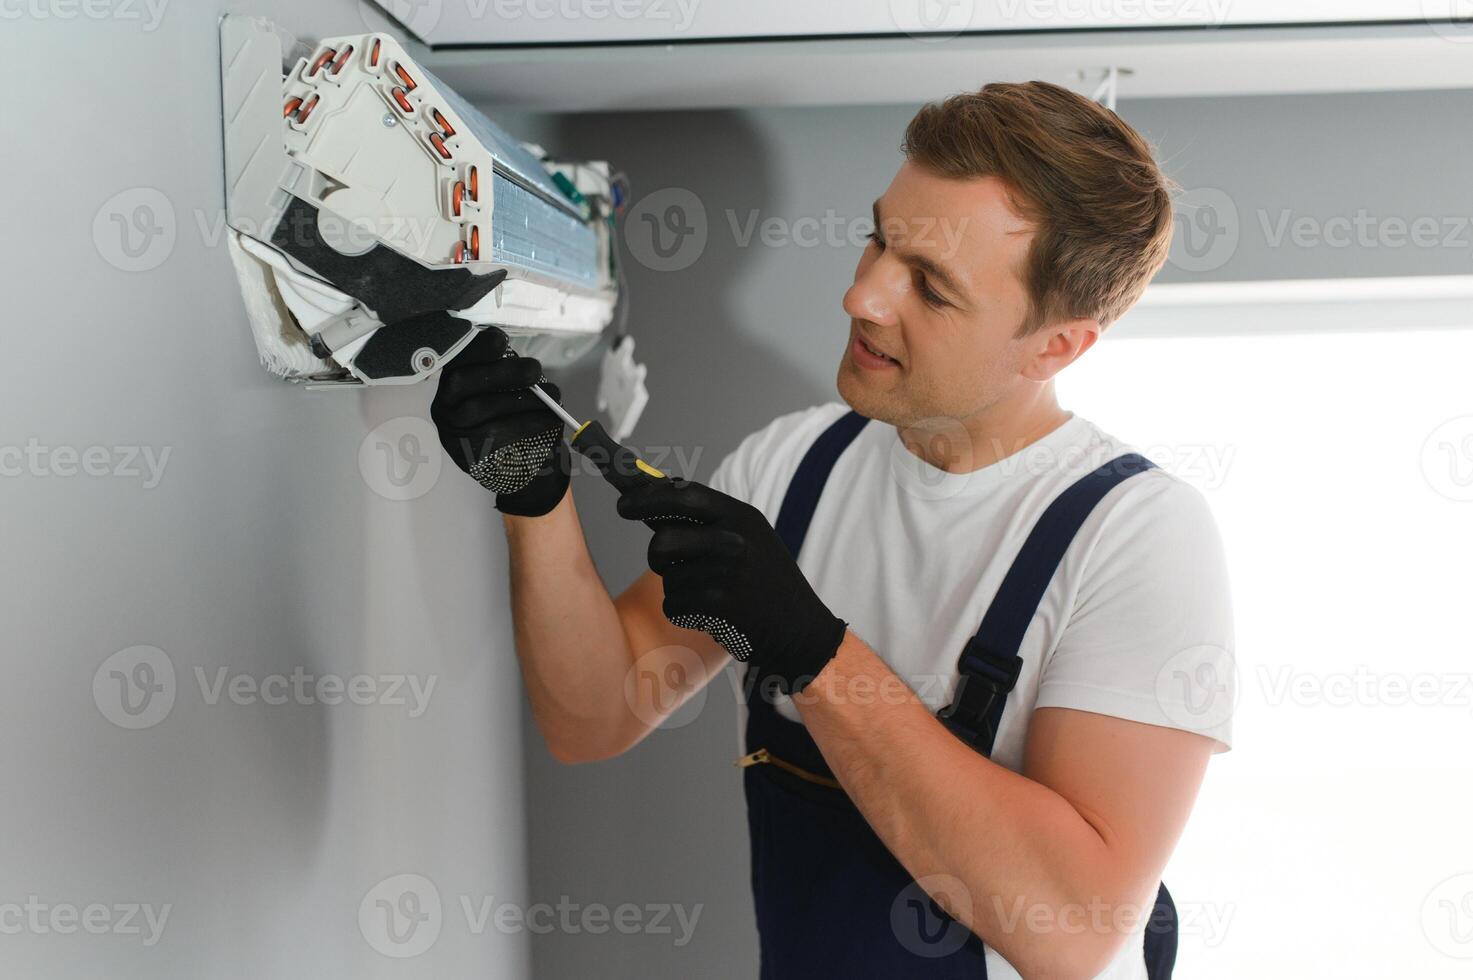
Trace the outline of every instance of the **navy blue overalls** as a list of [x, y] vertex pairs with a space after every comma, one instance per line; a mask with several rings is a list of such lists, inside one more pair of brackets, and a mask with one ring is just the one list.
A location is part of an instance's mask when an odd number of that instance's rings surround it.
[[[805, 726], [780, 717], [759, 685], [748, 684], [744, 783], [752, 851], [752, 881], [761, 946], [761, 980], [851, 980], [855, 978], [986, 978], [982, 941], [939, 909], [891, 854], [837, 783]], [[1007, 697], [1018, 679], [1022, 661], [1018, 654], [1023, 636], [1064, 553], [1093, 507], [1114, 485], [1154, 465], [1140, 455], [1128, 453], [1083, 476], [1050, 504], [1029, 534], [983, 618], [979, 631], [966, 645], [958, 660], [959, 679], [953, 703], [937, 713], [950, 730], [977, 750], [989, 756]], [[775, 527], [796, 560], [831, 468], [868, 420], [851, 410], [829, 426], [806, 452], [785, 495]], [[1150, 980], [1170, 978], [1177, 946], [1176, 911], [1163, 884], [1146, 929], [1145, 956]]]

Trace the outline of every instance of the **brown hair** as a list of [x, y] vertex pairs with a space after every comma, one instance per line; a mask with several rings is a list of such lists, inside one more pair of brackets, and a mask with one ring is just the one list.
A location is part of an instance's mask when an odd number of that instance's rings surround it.
[[1021, 83], [995, 83], [924, 106], [907, 125], [902, 149], [909, 159], [941, 175], [955, 178], [998, 177], [1008, 186], [1013, 205], [1037, 229], [1020, 276], [1028, 291], [1031, 308], [1018, 335], [1025, 335], [1063, 318], [1094, 318], [1104, 327], [1120, 317], [1137, 299], [1166, 259], [1172, 236], [1171, 182], [1159, 169], [1149, 144], [1114, 112], [1070, 90], [1042, 81]]

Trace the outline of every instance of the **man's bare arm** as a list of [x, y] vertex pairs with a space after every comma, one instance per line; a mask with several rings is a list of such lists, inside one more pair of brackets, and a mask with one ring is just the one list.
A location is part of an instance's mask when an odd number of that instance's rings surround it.
[[707, 633], [676, 628], [662, 614], [663, 590], [659, 577], [647, 571], [616, 600], [612, 599], [591, 560], [570, 491], [551, 513], [535, 518], [503, 515], [510, 550], [511, 594], [517, 652], [535, 719], [553, 755], [563, 762], [591, 761], [615, 756], [631, 748], [728, 663], [729, 658]]
[[1128, 936], [1131, 912], [1149, 915], [1163, 868], [1188, 818], [1213, 747], [1205, 736], [1075, 710], [1046, 708], [1032, 715], [1022, 775], [992, 762], [951, 734], [873, 651], [851, 631], [836, 656], [794, 701], [829, 765], [875, 831], [912, 875], [935, 887], [944, 875], [961, 882], [970, 899], [959, 903], [955, 889], [939, 888], [931, 896], [1027, 977], [1093, 977], [1112, 960]]

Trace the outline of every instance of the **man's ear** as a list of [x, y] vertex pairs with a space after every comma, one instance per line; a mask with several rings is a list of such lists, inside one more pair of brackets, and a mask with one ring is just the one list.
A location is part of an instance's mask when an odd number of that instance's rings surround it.
[[1060, 371], [1079, 357], [1097, 342], [1101, 328], [1095, 319], [1077, 318], [1051, 324], [1040, 330], [1030, 339], [1034, 341], [1032, 354], [1024, 368], [1023, 375], [1030, 380], [1041, 383], [1049, 381]]

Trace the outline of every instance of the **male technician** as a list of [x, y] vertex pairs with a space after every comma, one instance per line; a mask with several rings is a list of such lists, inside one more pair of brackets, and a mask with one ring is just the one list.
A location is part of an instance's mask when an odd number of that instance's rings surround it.
[[[1111, 111], [1055, 85], [997, 84], [923, 108], [906, 128], [904, 164], [874, 206], [876, 227], [842, 303], [851, 320], [834, 402], [784, 416], [749, 437], [717, 467], [710, 484], [655, 480], [618, 498], [620, 516], [650, 522], [649, 570], [616, 599], [608, 596], [587, 551], [569, 489], [569, 450], [562, 442], [527, 489], [497, 496], [510, 543], [517, 648], [535, 717], [554, 756], [569, 763], [622, 754], [735, 657], [744, 661], [744, 762], [764, 979], [875, 977], [1169, 977], [1175, 953], [1175, 915], [1160, 878], [1193, 805], [1210, 756], [1229, 744], [1233, 635], [1221, 544], [1202, 496], [1057, 402], [1053, 380], [1133, 304], [1166, 257], [1173, 223], [1167, 184], [1143, 139]], [[465, 468], [501, 446], [561, 424], [524, 390], [541, 374], [535, 360], [503, 357], [495, 331], [446, 369], [432, 409], [446, 449]], [[701, 666], [685, 689], [651, 691], [627, 678], [681, 679], [687, 661]]]

